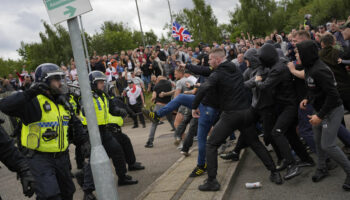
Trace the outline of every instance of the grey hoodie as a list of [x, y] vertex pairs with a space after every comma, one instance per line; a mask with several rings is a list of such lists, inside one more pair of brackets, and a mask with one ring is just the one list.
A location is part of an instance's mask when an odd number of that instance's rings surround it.
[[244, 80], [244, 84], [247, 88], [251, 89], [253, 95], [252, 100], [252, 104], [251, 106], [256, 109], [262, 109], [266, 107], [271, 106], [273, 103], [273, 99], [271, 90], [263, 93], [257, 88], [256, 87], [255, 77], [258, 76], [262, 76], [263, 80], [265, 79], [269, 71], [269, 69], [267, 68], [263, 68], [258, 57], [256, 49], [248, 49], [244, 55], [244, 59], [249, 61], [250, 65], [248, 69], [244, 72], [243, 76]]

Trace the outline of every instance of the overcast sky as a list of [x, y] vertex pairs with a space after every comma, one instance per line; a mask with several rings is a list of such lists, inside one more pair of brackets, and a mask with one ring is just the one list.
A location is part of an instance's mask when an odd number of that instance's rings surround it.
[[[20, 47], [20, 42], [23, 41], [26, 43], [36, 42], [40, 41], [39, 32], [44, 30], [41, 19], [50, 23], [49, 18], [42, 0], [1, 0], [0, 13], [0, 57], [7, 59], [7, 58], [16, 59], [20, 58], [16, 50]], [[111, 20], [125, 23], [131, 28], [139, 30], [139, 24], [137, 14], [135, 0], [90, 0], [93, 11], [83, 15], [83, 19], [84, 27], [87, 33], [92, 34], [99, 31], [101, 25], [104, 21]], [[170, 22], [170, 18], [167, 0], [138, 0], [139, 9], [144, 32], [152, 29], [159, 36], [167, 31], [162, 30], [166, 22]], [[207, 4], [211, 5], [215, 15], [218, 19], [219, 23], [229, 23], [228, 11], [233, 11], [237, 4], [238, 0], [205, 0]], [[193, 4], [191, 0], [170, 0], [172, 12], [176, 13], [185, 8], [193, 8]], [[63, 22], [62, 25], [66, 26], [66, 22]]]

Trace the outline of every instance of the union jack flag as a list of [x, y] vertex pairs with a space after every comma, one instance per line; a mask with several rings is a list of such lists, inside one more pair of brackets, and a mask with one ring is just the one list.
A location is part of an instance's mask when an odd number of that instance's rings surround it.
[[191, 42], [194, 41], [190, 38], [192, 37], [190, 33], [179, 24], [177, 22], [173, 22], [172, 31], [172, 37], [179, 41], [187, 42]]

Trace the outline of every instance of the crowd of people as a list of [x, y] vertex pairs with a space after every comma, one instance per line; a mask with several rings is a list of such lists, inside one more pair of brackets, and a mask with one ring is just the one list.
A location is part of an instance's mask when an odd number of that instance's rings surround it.
[[[218, 156], [226, 160], [238, 161], [242, 149], [250, 147], [262, 162], [270, 173], [271, 182], [280, 184], [301, 174], [303, 167], [316, 167], [312, 180], [317, 183], [329, 175], [328, 171], [334, 169], [337, 164], [344, 170], [346, 177], [342, 187], [346, 191], [350, 190], [350, 135], [344, 121], [344, 109], [350, 112], [350, 18], [346, 21], [336, 21], [315, 27], [311, 25], [310, 16], [306, 16], [305, 24], [287, 34], [274, 32], [267, 37], [256, 37], [243, 33], [233, 43], [228, 39], [219, 44], [215, 42], [211, 45], [201, 43], [194, 48], [176, 44], [157, 44], [100, 56], [95, 51], [89, 62], [90, 73], [89, 77], [99, 129], [101, 133], [102, 143], [113, 162], [120, 186], [139, 183], [126, 173], [129, 171], [146, 169], [136, 159], [130, 139], [122, 131], [123, 119], [128, 115], [134, 120], [133, 128], [146, 128], [145, 116], [152, 121], [145, 148], [153, 148], [157, 126], [164, 123], [162, 118], [166, 117], [174, 132], [174, 143], [184, 156], [190, 156], [189, 149], [197, 139], [198, 151], [197, 164], [188, 176], [195, 177], [208, 173], [208, 178], [198, 189], [202, 191], [216, 191], [220, 189], [220, 185], [216, 178], [218, 167]], [[83, 172], [80, 183], [85, 193], [84, 199], [94, 199], [94, 187], [89, 158], [89, 146], [84, 108], [80, 102], [79, 81], [74, 59], [68, 65], [42, 64], [33, 72], [27, 72], [24, 65], [21, 73], [14, 72], [18, 78], [10, 74], [0, 80], [0, 92], [13, 91], [20, 91], [0, 101], [0, 110], [6, 114], [17, 119], [16, 130], [12, 135], [17, 138], [21, 153], [16, 150], [1, 128], [0, 142], [6, 141], [6, 149], [0, 158], [10, 169], [19, 173], [25, 195], [30, 197], [35, 192], [39, 199], [72, 199], [75, 188], [70, 175], [70, 162], [67, 162], [68, 143], [76, 145], [76, 159], [78, 168]], [[235, 130], [240, 132], [236, 145], [232, 151], [224, 152], [224, 147], [236, 140]], [[62, 89], [65, 82], [72, 89], [67, 95]], [[271, 156], [267, 148], [268, 144], [272, 146], [275, 156]], [[151, 102], [151, 109], [146, 109], [147, 96]], [[65, 178], [60, 179], [50, 175], [51, 171]], [[311, 153], [317, 154], [317, 162], [315, 162]], [[339, 147], [338, 137], [343, 147]], [[57, 169], [52, 163], [61, 167]], [[44, 177], [42, 172], [48, 172]]]

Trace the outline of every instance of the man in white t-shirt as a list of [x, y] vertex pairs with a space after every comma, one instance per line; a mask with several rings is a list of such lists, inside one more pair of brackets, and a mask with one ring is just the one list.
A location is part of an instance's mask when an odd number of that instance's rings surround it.
[[107, 78], [107, 82], [113, 81], [116, 80], [118, 75], [116, 69], [112, 66], [111, 62], [108, 62], [107, 64], [106, 73], [105, 73]]
[[142, 91], [140, 87], [135, 84], [134, 83], [133, 81], [129, 80], [128, 82], [128, 86], [126, 89], [126, 95], [128, 98], [128, 102], [131, 109], [135, 112], [136, 116], [134, 118], [133, 116], [134, 126], [131, 128], [138, 128], [138, 125], [137, 116], [139, 116], [139, 119], [144, 129], [146, 127], [144, 117], [142, 113], [142, 108], [144, 104], [144, 99]]

